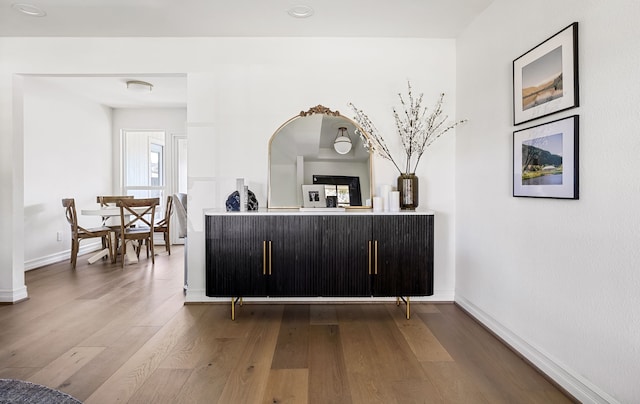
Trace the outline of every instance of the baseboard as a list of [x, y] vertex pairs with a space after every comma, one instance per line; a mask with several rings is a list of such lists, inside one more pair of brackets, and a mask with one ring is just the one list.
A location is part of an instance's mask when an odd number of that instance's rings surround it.
[[[24, 262], [24, 270], [28, 271], [67, 260], [70, 260], [70, 249], [62, 251], [45, 256], [29, 260]], [[102, 245], [101, 242], [92, 242], [90, 243], [81, 243], [79, 250], [79, 256], [102, 249]]]
[[0, 304], [12, 304], [20, 302], [28, 299], [27, 289], [26, 286], [21, 286], [21, 287], [13, 290], [5, 289], [0, 289]]
[[573, 370], [565, 367], [549, 355], [545, 353], [511, 331], [485, 312], [463, 297], [456, 296], [454, 302], [458, 305], [530, 363], [573, 397], [583, 403], [619, 404], [619, 402]]

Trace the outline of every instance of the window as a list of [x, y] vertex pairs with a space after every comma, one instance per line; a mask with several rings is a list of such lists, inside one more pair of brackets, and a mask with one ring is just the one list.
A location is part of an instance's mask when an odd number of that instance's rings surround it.
[[164, 184], [163, 176], [164, 170], [164, 161], [163, 157], [164, 151], [164, 146], [160, 144], [156, 143], [150, 143], [149, 168], [149, 181], [151, 186], [160, 186]]
[[149, 198], [156, 197], [160, 198], [160, 205], [156, 210], [156, 215], [158, 219], [165, 214], [163, 213], [166, 195], [165, 171], [165, 131], [134, 131], [124, 130], [123, 135], [123, 192], [127, 195], [132, 195], [137, 198]]

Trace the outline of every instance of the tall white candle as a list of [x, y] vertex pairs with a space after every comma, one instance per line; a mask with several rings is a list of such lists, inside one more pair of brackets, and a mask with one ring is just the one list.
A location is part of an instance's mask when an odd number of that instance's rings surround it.
[[389, 194], [389, 210], [393, 212], [397, 212], [400, 210], [399, 203], [399, 191], [391, 191]]
[[383, 211], [383, 199], [380, 197], [374, 197], [373, 200], [373, 211], [375, 212], [379, 212]]
[[384, 185], [380, 185], [380, 195], [379, 195], [383, 200], [384, 205], [383, 208], [385, 211], [389, 211], [389, 194], [392, 190], [392, 186], [387, 184], [382, 184]]

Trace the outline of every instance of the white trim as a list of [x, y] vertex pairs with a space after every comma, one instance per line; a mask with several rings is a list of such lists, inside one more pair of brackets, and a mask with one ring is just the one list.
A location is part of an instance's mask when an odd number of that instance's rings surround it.
[[5, 303], [12, 303], [20, 301], [28, 298], [27, 290], [26, 286], [22, 286], [14, 290], [6, 289], [0, 289], [0, 302]]
[[462, 297], [456, 296], [454, 301], [481, 323], [489, 329], [511, 347], [578, 400], [583, 403], [600, 403], [619, 404], [619, 402], [596, 386], [578, 373], [562, 364], [559, 361], [514, 333], [469, 301]]
[[[70, 260], [70, 249], [68, 249], [63, 251], [54, 253], [46, 256], [40, 257], [30, 260], [24, 262], [24, 272], [35, 269], [67, 260]], [[102, 243], [93, 241], [95, 242], [80, 244], [78, 256], [79, 256], [102, 249]]]
[[[181, 191], [179, 188], [179, 177], [180, 171], [178, 168], [180, 161], [179, 155], [180, 149], [179, 144], [182, 139], [188, 143], [188, 139], [186, 134], [178, 133], [170, 133], [170, 139], [171, 149], [170, 164], [167, 166], [170, 172], [170, 179], [168, 176], [167, 189], [167, 195], [172, 195]], [[170, 243], [173, 245], [185, 245], [185, 239], [180, 237], [179, 238], [178, 225], [171, 225]], [[174, 207], [173, 216], [171, 219], [171, 223], [177, 223], [176, 213]]]

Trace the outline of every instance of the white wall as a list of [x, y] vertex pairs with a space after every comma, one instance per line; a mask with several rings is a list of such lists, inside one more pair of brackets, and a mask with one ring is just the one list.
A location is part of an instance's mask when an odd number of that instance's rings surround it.
[[[27, 270], [69, 258], [70, 244], [70, 227], [65, 218], [61, 198], [75, 198], [77, 208], [95, 204], [95, 196], [109, 191], [111, 180], [111, 109], [67, 93], [35, 77], [25, 77], [24, 83], [24, 265]], [[99, 219], [79, 216], [80, 225], [90, 227], [99, 225]], [[84, 241], [81, 246], [91, 246], [93, 241]], [[63, 232], [62, 240], [57, 241], [57, 232]]]
[[[270, 137], [280, 125], [300, 111], [321, 104], [350, 116], [347, 105], [350, 100], [366, 111], [396, 150], [400, 148], [390, 108], [399, 104], [396, 93], [405, 91], [406, 80], [410, 79], [416, 92], [424, 91], [427, 100], [434, 100], [440, 91], [448, 94], [446, 112], [455, 117], [455, 41], [417, 39], [269, 38], [265, 39], [243, 38], [0, 38], [4, 62], [0, 67], [0, 126], [3, 146], [0, 185], [8, 192], [0, 198], [2, 219], [9, 218], [11, 226], [0, 226], [1, 240], [11, 240], [10, 231], [23, 228], [21, 223], [14, 223], [12, 218], [22, 206], [16, 207], [14, 200], [22, 201], [21, 184], [11, 180], [15, 176], [20, 177], [21, 158], [4, 151], [5, 145], [18, 150], [22, 144], [19, 125], [13, 123], [13, 96], [21, 93], [12, 83], [16, 73], [99, 74], [188, 73], [188, 79], [189, 227], [189, 263], [190, 279], [189, 300], [204, 300], [204, 242], [202, 209], [221, 206], [235, 184], [235, 178], [244, 177], [263, 207], [266, 202], [268, 143]], [[454, 133], [432, 147], [418, 171], [421, 181], [421, 208], [436, 210], [435, 300], [451, 300], [453, 296], [454, 268], [453, 263]], [[12, 269], [15, 265], [0, 255], [0, 289], [7, 288], [9, 297], [18, 296], [22, 280]], [[377, 160], [374, 169], [375, 183], [395, 183], [397, 174], [388, 163]], [[3, 246], [3, 252], [22, 261], [20, 245]]]
[[[456, 153], [456, 300], [547, 372], [583, 402], [637, 402], [640, 397], [640, 248], [640, 188], [638, 180], [640, 169], [640, 113], [640, 83], [637, 79], [640, 54], [637, 40], [640, 36], [640, 3], [635, 1], [536, 0], [496, 0], [458, 39], [457, 106], [458, 116], [469, 118], [469, 123], [458, 131]], [[512, 91], [512, 60], [575, 21], [579, 22], [580, 107], [523, 125], [516, 129], [574, 114], [580, 114], [580, 199], [576, 201], [512, 197]]]

